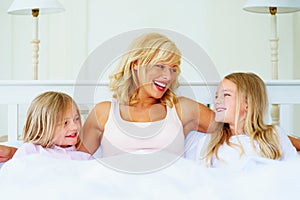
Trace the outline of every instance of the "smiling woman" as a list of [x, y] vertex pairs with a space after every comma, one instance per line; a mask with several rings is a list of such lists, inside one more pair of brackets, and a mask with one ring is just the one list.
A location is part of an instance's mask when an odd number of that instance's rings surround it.
[[154, 80], [153, 82], [156, 86], [158, 90], [163, 92], [168, 85], [174, 78], [178, 76], [177, 71], [177, 65], [170, 67], [166, 65], [158, 64], [159, 65], [154, 65], [154, 67], [150, 68], [149, 72], [147, 73], [152, 74], [162, 74], [162, 76], [161, 80]]
[[[148, 33], [138, 37], [132, 42], [127, 51], [123, 56], [116, 71], [110, 77], [110, 88], [113, 93], [113, 100], [98, 103], [89, 115], [84, 125], [83, 132], [83, 145], [80, 146], [80, 150], [93, 154], [101, 144], [102, 152], [104, 157], [140, 151], [152, 152], [166, 151], [181, 157], [184, 152], [184, 139], [188, 132], [194, 129], [199, 131], [206, 132], [214, 125], [214, 113], [206, 106], [193, 100], [183, 97], [176, 96], [175, 91], [178, 86], [178, 77], [180, 73], [181, 53], [175, 44], [168, 38], [163, 35], [156, 33]], [[193, 126], [189, 126], [192, 122]]]

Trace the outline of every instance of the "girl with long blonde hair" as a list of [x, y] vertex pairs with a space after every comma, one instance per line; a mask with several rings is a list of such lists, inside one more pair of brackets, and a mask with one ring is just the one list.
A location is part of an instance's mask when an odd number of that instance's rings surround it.
[[218, 167], [237, 162], [242, 158], [261, 157], [276, 160], [285, 160], [292, 157], [297, 156], [296, 150], [292, 145], [286, 134], [280, 128], [273, 125], [266, 124], [264, 120], [268, 109], [268, 100], [266, 87], [262, 79], [254, 73], [233, 73], [226, 76], [220, 83], [216, 93], [216, 97], [214, 105], [215, 109], [215, 120], [220, 123], [218, 130], [210, 136], [207, 143], [203, 142], [206, 139], [203, 139], [201, 146], [206, 149], [199, 150], [200, 154], [199, 158], [205, 161], [206, 165], [210, 167]]

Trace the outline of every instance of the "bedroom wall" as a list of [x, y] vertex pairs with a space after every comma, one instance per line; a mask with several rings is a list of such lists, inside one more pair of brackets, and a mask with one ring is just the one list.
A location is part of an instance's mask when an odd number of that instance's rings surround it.
[[[271, 78], [269, 36], [270, 32], [270, 15], [250, 13], [242, 10], [245, 0], [226, 1], [216, 0], [190, 0], [186, 1], [178, 0], [154, 0], [150, 1], [132, 0], [112, 0], [108, 1], [100, 0], [59, 0], [64, 6], [66, 11], [58, 14], [39, 16], [39, 22], [40, 51], [39, 80], [55, 80], [76, 79], [79, 71], [87, 57], [100, 45], [114, 36], [132, 30], [144, 28], [159, 28], [172, 30], [188, 37], [203, 48], [214, 62], [220, 77], [234, 71], [254, 71], [267, 81]], [[32, 79], [31, 56], [31, 28], [32, 20], [30, 16], [15, 16], [9, 15], [5, 12], [14, 0], [2, 0], [0, 6], [0, 22], [1, 26], [0, 37], [0, 80]], [[279, 79], [300, 79], [300, 72], [299, 68], [300, 60], [299, 54], [300, 48], [299, 42], [300, 32], [300, 13], [295, 14], [284, 14], [278, 15], [279, 56]], [[300, 135], [300, 126], [296, 128]]]
[[[74, 1], [68, 0], [60, 0], [66, 10], [65, 12], [48, 15], [39, 15], [39, 37], [40, 41], [39, 60], [39, 79], [44, 80], [52, 79], [53, 80], [74, 79], [77, 75], [79, 69], [87, 55], [87, 1], [83, 0], [78, 0]], [[21, 79], [32, 79], [31, 53], [32, 51], [31, 47], [32, 21], [32, 17], [24, 15], [9, 15], [6, 11], [14, 0], [2, 0], [0, 6], [0, 23], [3, 29], [1, 27], [0, 40], [1, 44], [0, 51], [1, 55], [0, 64], [0, 80], [12, 79], [16, 80]]]
[[[294, 79], [300, 79], [300, 58], [299, 60], [300, 51], [300, 12], [297, 12], [294, 16], [294, 52], [293, 50], [294, 58], [294, 70], [293, 68], [294, 74]], [[297, 134], [300, 138], [300, 125], [299, 121], [300, 117], [300, 105], [295, 105], [293, 111], [294, 113], [292, 118], [293, 120], [294, 130], [296, 135]]]
[[[221, 76], [236, 70], [249, 71], [254, 71], [266, 79], [271, 79], [270, 65], [269, 63], [270, 57], [269, 42], [270, 20], [268, 15], [251, 13], [241, 10], [246, 0], [237, 0], [233, 3], [217, 0], [206, 1], [202, 0], [193, 0], [185, 1], [177, 0], [151, 1], [129, 0], [125, 1], [115, 0], [108, 1], [100, 0], [79, 0], [75, 1], [69, 0], [59, 0], [67, 10], [63, 13], [40, 16], [40, 73], [40, 79], [75, 79], [82, 64], [91, 52], [105, 41], [118, 34], [136, 29], [147, 28], [160, 28], [172, 30], [188, 37], [202, 47], [213, 60]], [[0, 79], [31, 79], [31, 16], [16, 16], [8, 15], [6, 11], [13, 0], [2, 0], [0, 7], [0, 21], [3, 28], [0, 34], [1, 47], [0, 72]], [[278, 16], [279, 56], [279, 73], [281, 79], [290, 79], [300, 72], [295, 70], [293, 52], [300, 48], [293, 45], [299, 36], [293, 30], [299, 27], [299, 23], [293, 22], [299, 18], [299, 14], [283, 14]]]

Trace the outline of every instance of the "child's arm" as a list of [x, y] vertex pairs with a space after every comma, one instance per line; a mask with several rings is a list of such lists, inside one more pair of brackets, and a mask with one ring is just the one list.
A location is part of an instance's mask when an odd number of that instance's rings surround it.
[[3, 145], [0, 145], [0, 162], [5, 162], [12, 158], [15, 153], [17, 150], [17, 148]]

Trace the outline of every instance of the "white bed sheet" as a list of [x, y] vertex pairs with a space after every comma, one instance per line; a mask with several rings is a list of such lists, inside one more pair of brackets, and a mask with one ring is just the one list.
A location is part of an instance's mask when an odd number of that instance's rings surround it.
[[[300, 163], [299, 159], [287, 162], [279, 162], [256, 158], [250, 159], [230, 168], [214, 169], [209, 169], [198, 166], [194, 162], [180, 158], [167, 167], [152, 173], [144, 174], [134, 174], [122, 173], [103, 165], [103, 161], [109, 163], [107, 159], [111, 159], [112, 163], [122, 160], [128, 160], [128, 155], [124, 155], [100, 160], [81, 161], [67, 160], [59, 160], [38, 155], [30, 155], [7, 162], [0, 171], [0, 193], [1, 199], [41, 199], [45, 200], [50, 199], [107, 199], [181, 199], [210, 199], [208, 200], [273, 199], [277, 200], [286, 199], [295, 199], [299, 198], [298, 185], [300, 178]], [[171, 157], [173, 156], [164, 153], [161, 158]]]

